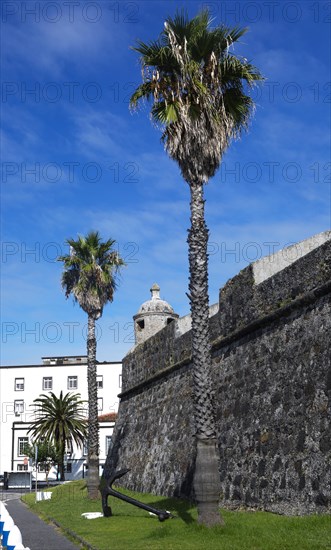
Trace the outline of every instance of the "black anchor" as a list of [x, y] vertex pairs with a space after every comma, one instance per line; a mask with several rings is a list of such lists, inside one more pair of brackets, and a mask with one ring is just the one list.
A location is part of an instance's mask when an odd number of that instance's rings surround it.
[[108, 496], [113, 496], [131, 504], [154, 514], [158, 516], [159, 521], [163, 522], [167, 519], [176, 517], [169, 512], [165, 510], [159, 510], [151, 506], [145, 504], [135, 499], [125, 495], [119, 492], [112, 488], [112, 484], [118, 479], [125, 475], [125, 474], [131, 470], [127, 469], [123, 469], [114, 472], [106, 481], [104, 477], [101, 490], [102, 498], [102, 506], [103, 512], [105, 517], [109, 517], [113, 515], [111, 508], [108, 504]]

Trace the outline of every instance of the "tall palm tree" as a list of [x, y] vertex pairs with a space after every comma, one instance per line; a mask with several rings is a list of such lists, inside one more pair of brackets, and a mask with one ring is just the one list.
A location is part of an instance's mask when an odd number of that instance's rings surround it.
[[87, 434], [86, 412], [84, 406], [85, 402], [80, 399], [80, 394], [67, 393], [64, 397], [62, 390], [59, 397], [50, 391], [49, 395], [43, 394], [38, 398], [34, 400], [36, 419], [32, 424], [28, 431], [35, 440], [41, 440], [55, 445], [59, 460], [60, 479], [64, 482], [64, 457], [66, 445], [71, 447], [73, 440], [77, 446], [82, 446]]
[[208, 11], [203, 11], [190, 20], [184, 12], [177, 13], [174, 18], [168, 18], [158, 39], [147, 44], [139, 40], [133, 49], [140, 54], [143, 80], [131, 97], [130, 108], [135, 108], [142, 99], [152, 101], [151, 114], [152, 120], [162, 128], [162, 139], [166, 151], [178, 164], [184, 179], [189, 185], [191, 198], [190, 204], [191, 222], [188, 239], [190, 280], [189, 285], [192, 322], [192, 351], [194, 386], [194, 405], [197, 447], [197, 453], [194, 486], [199, 512], [199, 522], [210, 525], [222, 522], [218, 509], [219, 493], [218, 456], [215, 422], [213, 414], [213, 390], [211, 382], [211, 352], [209, 340], [209, 311], [207, 249], [208, 233], [204, 213], [204, 184], [214, 175], [220, 164], [223, 155], [233, 138], [237, 138], [247, 126], [255, 104], [247, 92], [255, 83], [263, 79], [259, 71], [245, 59], [237, 57], [231, 52], [231, 47], [247, 30], [243, 28], [229, 28], [223, 25], [212, 28]]
[[97, 231], [91, 231], [86, 237], [80, 236], [77, 241], [70, 239], [66, 241], [70, 248], [70, 254], [57, 258], [64, 263], [64, 271], [62, 275], [62, 287], [64, 288], [66, 297], [73, 295], [74, 299], [88, 315], [88, 330], [87, 345], [88, 365], [87, 369], [88, 387], [88, 468], [87, 485], [89, 498], [93, 499], [98, 498], [99, 474], [99, 434], [97, 390], [95, 321], [102, 316], [103, 309], [107, 302], [112, 302], [116, 285], [116, 275], [120, 266], [125, 263], [114, 248], [116, 241], [111, 239], [103, 242]]

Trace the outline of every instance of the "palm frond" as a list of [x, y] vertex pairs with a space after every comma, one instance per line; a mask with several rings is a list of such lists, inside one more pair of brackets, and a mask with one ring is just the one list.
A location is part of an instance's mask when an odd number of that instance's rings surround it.
[[153, 120], [162, 127], [162, 139], [169, 155], [178, 162], [184, 178], [188, 180], [204, 181], [214, 175], [221, 161], [222, 156], [232, 139], [236, 138], [247, 126], [253, 110], [254, 103], [248, 92], [251, 87], [264, 79], [258, 69], [245, 59], [236, 57], [229, 48], [247, 32], [246, 28], [221, 25], [212, 28], [209, 10], [204, 10], [191, 20], [183, 9], [177, 12], [173, 18], [168, 17], [157, 41], [146, 44], [140, 41], [135, 49], [141, 56], [140, 60], [143, 68], [143, 82], [134, 93], [130, 104], [136, 107], [143, 98], [152, 102], [151, 115]]
[[103, 242], [98, 232], [92, 231], [85, 237], [79, 235], [78, 240], [71, 239], [67, 239], [67, 243], [70, 247], [70, 253], [65, 256], [61, 256], [57, 259], [63, 262], [64, 268], [61, 280], [62, 287], [67, 298], [72, 294], [74, 301], [78, 301], [83, 310], [92, 315], [99, 318], [102, 313], [104, 305], [113, 300], [113, 296], [117, 286], [117, 278], [120, 267], [126, 264], [114, 248], [116, 241], [112, 239]]
[[178, 120], [178, 113], [177, 108], [175, 103], [167, 104], [163, 101], [154, 104], [151, 110], [151, 114], [156, 123], [169, 124]]
[[141, 99], [145, 99], [148, 101], [151, 97], [153, 93], [153, 87], [154, 89], [152, 82], [148, 81], [150, 82], [145, 82], [138, 86], [134, 93], [132, 95], [130, 99], [130, 107], [134, 109], [137, 105], [139, 100]]
[[33, 401], [37, 418], [31, 425], [28, 431], [34, 439], [42, 439], [51, 442], [58, 448], [60, 444], [69, 443], [73, 440], [79, 445], [83, 442], [87, 435], [87, 428], [85, 408], [84, 407], [85, 401], [81, 400], [80, 394], [67, 393], [64, 397], [61, 390], [59, 398], [51, 391], [49, 395], [43, 394]]

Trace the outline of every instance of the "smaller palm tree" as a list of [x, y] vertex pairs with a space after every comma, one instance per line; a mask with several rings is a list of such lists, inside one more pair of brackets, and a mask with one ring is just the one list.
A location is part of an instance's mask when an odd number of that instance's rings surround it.
[[42, 440], [51, 443], [55, 446], [58, 456], [59, 462], [60, 478], [61, 482], [65, 480], [64, 471], [64, 457], [66, 446], [70, 447], [74, 441], [78, 447], [82, 446], [86, 438], [87, 432], [86, 412], [84, 407], [85, 401], [80, 399], [80, 394], [67, 393], [64, 397], [62, 390], [58, 398], [52, 391], [49, 395], [43, 394], [38, 398], [34, 400], [36, 419], [32, 424], [28, 431], [35, 440]]
[[87, 370], [88, 386], [88, 472], [87, 481], [88, 495], [90, 499], [98, 498], [99, 476], [99, 435], [97, 389], [96, 352], [95, 321], [101, 317], [104, 307], [108, 302], [112, 302], [116, 286], [116, 277], [119, 267], [125, 265], [122, 259], [114, 248], [116, 241], [111, 239], [103, 242], [97, 231], [92, 231], [85, 237], [79, 236], [78, 240], [68, 239], [67, 243], [71, 246], [69, 255], [59, 257], [58, 260], [64, 262], [64, 271], [62, 275], [62, 287], [64, 288], [66, 297], [73, 295], [74, 299], [88, 315], [88, 329], [87, 346], [88, 366]]

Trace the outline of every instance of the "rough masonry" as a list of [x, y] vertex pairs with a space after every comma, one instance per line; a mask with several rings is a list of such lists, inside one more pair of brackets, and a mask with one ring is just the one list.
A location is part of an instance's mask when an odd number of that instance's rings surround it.
[[[331, 300], [331, 242], [329, 233], [326, 241], [279, 271], [256, 283], [256, 265], [250, 265], [232, 279], [220, 290], [218, 312], [210, 317], [213, 364], [212, 373], [215, 391], [215, 415], [217, 423], [220, 461], [221, 505], [230, 508], [246, 506], [287, 514], [304, 514], [331, 511]], [[191, 331], [180, 333], [180, 320], [175, 320], [153, 336], [136, 346], [123, 360], [123, 384], [113, 452], [108, 458], [106, 469], [112, 467], [132, 469], [122, 480], [126, 487], [155, 494], [193, 497], [192, 478], [195, 456], [192, 402]]]

